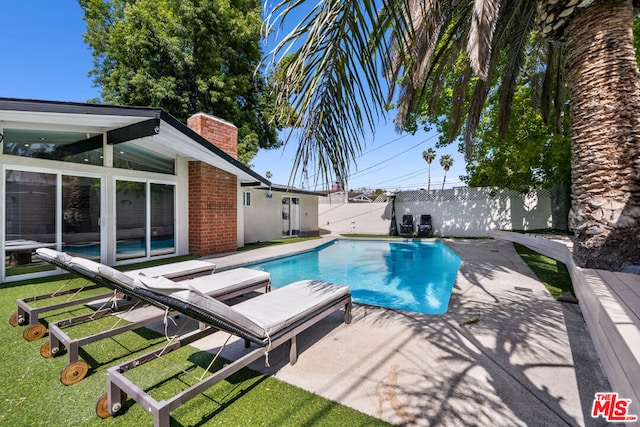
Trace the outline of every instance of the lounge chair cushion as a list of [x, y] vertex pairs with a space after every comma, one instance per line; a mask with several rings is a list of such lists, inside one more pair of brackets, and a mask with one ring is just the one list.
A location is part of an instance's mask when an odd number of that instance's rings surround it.
[[273, 335], [302, 319], [310, 315], [322, 307], [326, 306], [342, 297], [349, 295], [350, 291], [349, 287], [316, 280], [302, 280], [274, 290], [257, 298], [250, 299], [237, 304], [233, 308], [262, 327], [268, 335]]
[[[265, 340], [292, 325], [299, 320], [311, 315], [320, 308], [328, 305], [349, 294], [349, 287], [337, 285], [315, 280], [303, 280], [288, 285], [270, 292], [237, 304], [232, 307], [194, 289], [179, 291], [171, 293], [170, 297], [188, 304], [202, 312], [237, 329], [241, 330], [261, 340]], [[139, 277], [140, 282], [147, 279]]]
[[80, 268], [92, 274], [101, 276], [121, 286], [129, 289], [133, 289], [135, 285], [134, 278], [109, 266], [81, 257], [73, 257], [71, 263], [72, 268]]
[[149, 277], [141, 274], [137, 277], [137, 281], [148, 288], [161, 292], [173, 292], [181, 290], [192, 290], [209, 296], [216, 297], [246, 288], [253, 284], [268, 282], [270, 278], [270, 274], [264, 271], [246, 268], [237, 268], [230, 270], [224, 271], [211, 275], [199, 277], [184, 281], [176, 282], [165, 277]]
[[197, 260], [187, 260], [182, 262], [166, 264], [125, 272], [129, 275], [134, 277], [140, 274], [140, 275], [152, 277], [159, 277], [161, 276], [170, 279], [178, 278], [186, 276], [190, 276], [207, 274], [211, 274], [215, 271], [216, 265], [209, 262]]
[[52, 261], [56, 260], [61, 263], [68, 265], [71, 261], [73, 257], [68, 254], [67, 253], [48, 248], [38, 248], [35, 253], [41, 258], [47, 261], [51, 260]]

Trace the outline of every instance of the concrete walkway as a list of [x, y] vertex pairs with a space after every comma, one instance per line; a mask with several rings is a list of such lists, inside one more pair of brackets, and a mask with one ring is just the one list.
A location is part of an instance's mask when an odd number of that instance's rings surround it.
[[[463, 259], [447, 315], [432, 316], [355, 304], [353, 322], [349, 325], [343, 324], [341, 315], [336, 313], [298, 337], [299, 359], [294, 366], [288, 365], [288, 349], [283, 346], [269, 353], [270, 368], [265, 367], [264, 358], [250, 366], [282, 380], [392, 423], [409, 426], [518, 426], [605, 425], [604, 419], [591, 419], [590, 412], [595, 392], [610, 391], [577, 305], [556, 302], [517, 254], [509, 242], [489, 240], [452, 240], [445, 243]], [[302, 247], [294, 244], [212, 259], [221, 268], [253, 262], [261, 257], [272, 257], [272, 252], [297, 251]], [[216, 349], [226, 337], [220, 333], [196, 343], [201, 350]], [[221, 356], [234, 359], [246, 352], [240, 340], [230, 343]], [[304, 243], [306, 249], [320, 242]]]

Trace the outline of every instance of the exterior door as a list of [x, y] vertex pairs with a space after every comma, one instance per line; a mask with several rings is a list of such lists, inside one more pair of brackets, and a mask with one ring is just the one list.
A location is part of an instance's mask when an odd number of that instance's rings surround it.
[[73, 255], [102, 260], [102, 243], [104, 239], [100, 224], [102, 213], [102, 179], [98, 177], [67, 175], [58, 172], [26, 170], [6, 169], [4, 176], [5, 195], [4, 200], [4, 242], [5, 260], [2, 279], [19, 280], [42, 275], [55, 270], [53, 266], [38, 259], [35, 255], [36, 248], [47, 247], [65, 251]]
[[282, 202], [282, 232], [283, 236], [295, 236], [299, 235], [300, 223], [300, 200], [296, 197], [283, 197]]

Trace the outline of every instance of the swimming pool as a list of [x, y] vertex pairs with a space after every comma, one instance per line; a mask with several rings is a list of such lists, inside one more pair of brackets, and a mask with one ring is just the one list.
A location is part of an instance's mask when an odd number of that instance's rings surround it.
[[272, 286], [279, 287], [298, 280], [307, 279], [316, 279], [350, 286], [354, 301], [372, 305], [430, 314], [442, 314], [446, 312], [461, 259], [440, 241], [423, 242], [419, 241], [344, 240], [340, 239], [309, 252], [247, 266], [267, 271], [271, 274]]

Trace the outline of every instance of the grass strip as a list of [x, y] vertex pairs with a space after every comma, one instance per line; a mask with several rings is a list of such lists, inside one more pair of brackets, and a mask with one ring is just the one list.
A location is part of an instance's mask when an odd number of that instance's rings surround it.
[[518, 243], [514, 243], [515, 248], [520, 257], [524, 260], [556, 300], [564, 293], [574, 293], [571, 278], [565, 264], [540, 254]]

